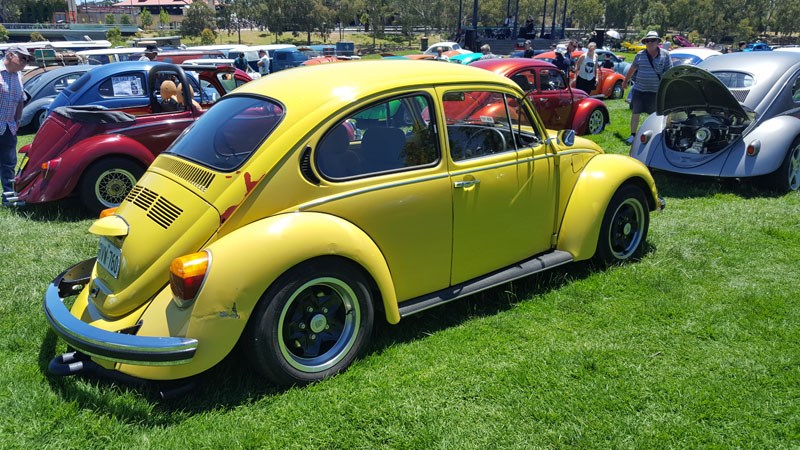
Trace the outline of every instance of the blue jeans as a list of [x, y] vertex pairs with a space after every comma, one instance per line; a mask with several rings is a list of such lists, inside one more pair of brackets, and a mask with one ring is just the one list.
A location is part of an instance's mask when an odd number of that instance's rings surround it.
[[2, 191], [5, 192], [13, 191], [13, 183], [17, 161], [17, 136], [13, 134], [8, 127], [0, 136], [0, 179], [2, 182]]

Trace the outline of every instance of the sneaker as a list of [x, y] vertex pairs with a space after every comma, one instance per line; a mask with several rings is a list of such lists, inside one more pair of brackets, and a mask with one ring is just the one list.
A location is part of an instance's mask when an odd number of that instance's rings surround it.
[[634, 143], [635, 135], [630, 135], [625, 141], [626, 144], [628, 145], [632, 145], [633, 141]]

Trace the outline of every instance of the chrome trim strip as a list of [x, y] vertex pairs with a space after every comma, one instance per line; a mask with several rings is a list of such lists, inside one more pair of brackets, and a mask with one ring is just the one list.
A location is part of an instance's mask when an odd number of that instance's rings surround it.
[[345, 192], [338, 194], [325, 197], [299, 205], [295, 211], [303, 211], [334, 201], [372, 192], [378, 191], [395, 187], [409, 185], [429, 181], [445, 178], [449, 178], [449, 174], [445, 173], [407, 180], [388, 183]]
[[81, 352], [116, 362], [150, 366], [165, 365], [175, 365], [188, 363], [194, 356], [199, 342], [192, 338], [139, 336], [106, 331], [84, 322], [71, 314], [59, 294], [58, 287], [66, 271], [47, 287], [44, 299], [44, 312], [49, 323], [57, 335]]
[[[144, 124], [140, 125], [135, 125], [125, 128], [111, 130], [111, 132], [106, 134], [118, 134], [132, 131], [144, 128], [150, 128], [154, 125], [150, 124]], [[194, 122], [194, 118], [190, 119], [178, 119], [161, 122], [163, 124], [177, 124], [185, 122]]]

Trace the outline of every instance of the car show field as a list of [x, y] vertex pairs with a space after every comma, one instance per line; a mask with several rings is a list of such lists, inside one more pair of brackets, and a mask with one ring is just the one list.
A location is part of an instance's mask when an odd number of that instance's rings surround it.
[[[800, 320], [796, 286], [800, 273], [800, 192], [770, 189], [753, 182], [652, 170], [628, 157], [629, 105], [622, 99], [603, 99], [610, 120], [595, 134], [546, 133], [538, 116], [519, 107], [526, 89], [483, 70], [471, 80], [461, 65], [427, 61], [327, 63], [278, 73], [280, 88], [264, 80], [248, 83], [209, 108], [151, 167], [115, 213], [99, 220], [75, 198], [0, 210], [0, 307], [1, 407], [5, 418], [0, 437], [13, 448], [790, 448], [800, 445]], [[521, 267], [542, 251], [575, 258], [527, 276], [505, 278], [508, 264]], [[190, 344], [201, 360], [185, 370], [158, 365], [132, 369], [145, 358], [178, 361]], [[191, 253], [190, 263], [203, 259], [205, 251], [209, 277], [198, 285], [189, 263], [170, 273], [173, 257]], [[403, 82], [362, 81], [363, 92], [341, 83], [381, 69], [382, 63]], [[62, 360], [67, 377], [53, 375], [53, 356], [85, 349], [95, 359]], [[262, 316], [264, 325], [227, 335], [213, 328]], [[308, 73], [332, 74], [333, 94], [308, 82]], [[471, 295], [469, 281], [486, 276], [500, 281]], [[440, 84], [411, 68], [434, 64]], [[382, 278], [370, 263], [386, 257], [391, 268]], [[329, 255], [344, 255], [368, 268], [361, 271]], [[329, 347], [312, 343], [329, 325]], [[299, 220], [325, 214], [336, 218], [324, 224]], [[565, 154], [542, 171], [547, 152]], [[153, 337], [172, 332], [170, 342], [135, 341]], [[558, 213], [574, 203], [582, 208], [579, 216]], [[126, 283], [145, 293], [132, 303]], [[327, 311], [337, 295], [345, 314]], [[588, 231], [564, 244], [571, 228]], [[32, 143], [35, 135], [23, 135], [17, 147]], [[341, 242], [359, 242], [348, 254]], [[198, 298], [206, 308], [190, 315]], [[55, 284], [70, 277], [92, 281]], [[177, 340], [193, 333], [200, 343]], [[302, 90], [315, 100], [295, 100]], [[385, 288], [392, 280], [396, 298]]]

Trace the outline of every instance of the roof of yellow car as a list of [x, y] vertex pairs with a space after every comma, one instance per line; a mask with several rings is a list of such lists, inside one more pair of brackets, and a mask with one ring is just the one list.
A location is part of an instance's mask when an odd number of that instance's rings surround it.
[[254, 93], [274, 98], [282, 102], [290, 112], [294, 108], [302, 109], [310, 103], [319, 106], [332, 101], [339, 104], [368, 96], [374, 93], [385, 92], [399, 86], [425, 86], [455, 83], [467, 83], [482, 82], [500, 84], [519, 89], [513, 82], [506, 78], [488, 71], [457, 64], [434, 61], [392, 60], [362, 61], [362, 60], [299, 67], [278, 72], [246, 84], [237, 89], [236, 93]]

